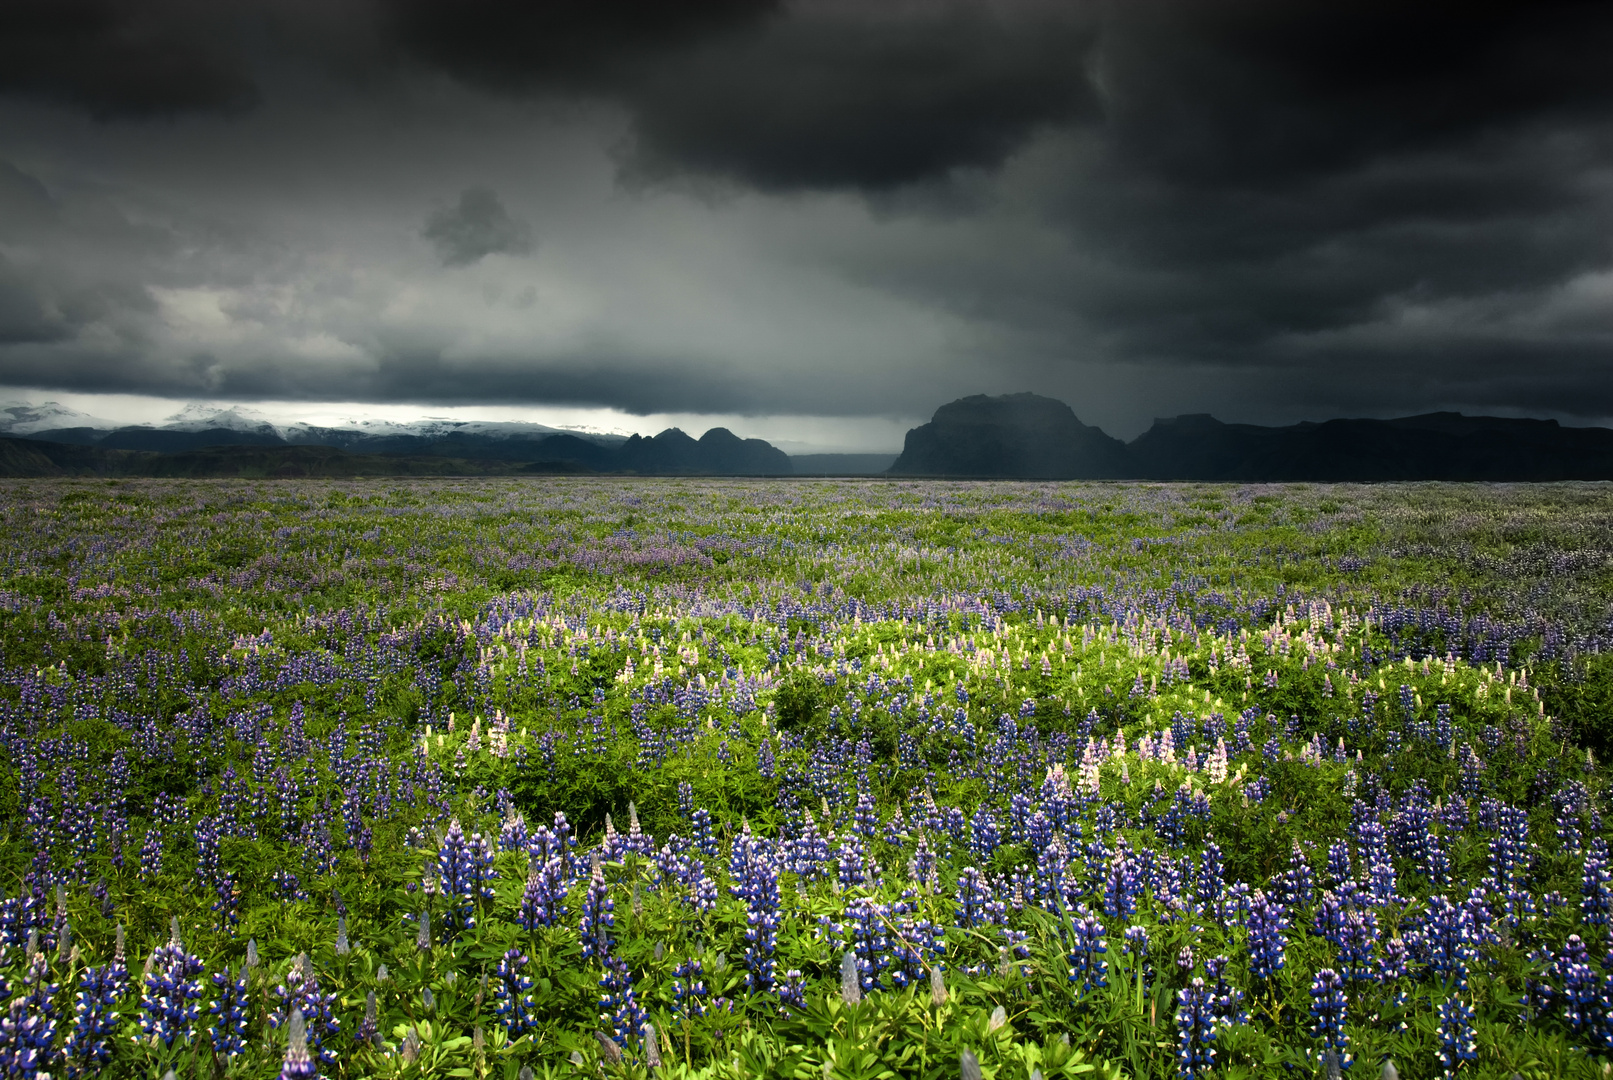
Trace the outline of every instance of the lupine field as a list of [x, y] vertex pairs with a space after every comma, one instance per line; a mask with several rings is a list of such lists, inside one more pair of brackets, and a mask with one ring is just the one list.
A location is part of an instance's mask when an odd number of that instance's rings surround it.
[[1613, 1074], [1613, 960], [1606, 754], [1613, 739], [1613, 490], [1604, 485], [1219, 486], [550, 479], [525, 481], [5, 482], [0, 488], [0, 1071], [6, 1077], [844, 1077], [1602, 1077]]

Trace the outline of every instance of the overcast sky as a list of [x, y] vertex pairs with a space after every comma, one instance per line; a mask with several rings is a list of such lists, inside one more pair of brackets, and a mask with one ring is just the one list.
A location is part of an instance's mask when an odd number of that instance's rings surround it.
[[240, 0], [14, 0], [0, 7], [0, 388], [10, 396], [65, 397], [92, 413], [152, 399], [250, 401], [285, 413], [342, 407], [605, 419], [630, 428], [668, 415], [725, 417], [740, 432], [846, 449], [898, 443], [901, 429], [957, 395], [1032, 390], [1066, 399], [1082, 419], [1129, 438], [1156, 416], [1196, 411], [1261, 423], [1448, 409], [1606, 422], [1613, 400], [1613, 4], [1296, 3], [1291, 0], [1115, 0], [1111, 3], [893, 0]]

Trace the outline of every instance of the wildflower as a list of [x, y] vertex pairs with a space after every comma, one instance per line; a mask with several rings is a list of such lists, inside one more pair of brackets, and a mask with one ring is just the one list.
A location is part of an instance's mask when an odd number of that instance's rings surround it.
[[1613, 871], [1610, 867], [1608, 843], [1605, 838], [1599, 836], [1593, 839], [1584, 861], [1581, 890], [1581, 909], [1583, 922], [1590, 926], [1607, 926], [1613, 918]]
[[1202, 978], [1194, 978], [1188, 986], [1178, 992], [1178, 1007], [1176, 1015], [1178, 1034], [1177, 1060], [1179, 1077], [1183, 1080], [1196, 1080], [1209, 1075], [1214, 1066], [1216, 1029], [1210, 993]]
[[280, 1080], [314, 1080], [319, 1075], [307, 1045], [304, 1021], [300, 1010], [293, 1008], [288, 1027], [288, 1044], [280, 1074]]
[[144, 1034], [159, 1041], [166, 1047], [189, 1040], [200, 1011], [202, 960], [186, 950], [178, 934], [177, 919], [170, 943], [155, 950], [148, 964], [148, 971], [142, 979], [141, 1027]]
[[1077, 996], [1083, 996], [1092, 990], [1107, 986], [1107, 964], [1099, 958], [1108, 952], [1106, 942], [1103, 937], [1104, 928], [1097, 918], [1083, 908], [1073, 925], [1073, 939], [1070, 957], [1070, 982], [1079, 984]]
[[1440, 1041], [1440, 1048], [1436, 1055], [1444, 1068], [1444, 1076], [1452, 1076], [1463, 1063], [1474, 1060], [1478, 1055], [1473, 1024], [1474, 1010], [1459, 998], [1453, 996], [1438, 1004], [1438, 1033]]
[[219, 996], [209, 1005], [209, 1012], [215, 1017], [208, 1034], [215, 1053], [227, 1059], [240, 1054], [246, 1049], [247, 1022], [252, 1008], [248, 992], [248, 968], [243, 964], [237, 977], [231, 978], [227, 971], [216, 973], [211, 977]]
[[535, 1003], [530, 991], [534, 981], [522, 971], [529, 963], [529, 958], [517, 948], [510, 948], [500, 959], [493, 975], [495, 1012], [512, 1041], [538, 1025]]
[[1263, 980], [1270, 979], [1284, 968], [1286, 941], [1284, 934], [1288, 924], [1281, 905], [1268, 899], [1263, 891], [1257, 891], [1251, 896], [1248, 923], [1249, 936], [1250, 972], [1253, 977]]
[[1347, 1037], [1344, 1032], [1347, 1015], [1347, 1006], [1342, 987], [1343, 981], [1334, 969], [1322, 968], [1315, 973], [1310, 990], [1312, 1002], [1310, 1011], [1312, 1035], [1321, 1043], [1321, 1053], [1332, 1050], [1346, 1067], [1350, 1060]]
[[614, 903], [605, 884], [600, 856], [597, 851], [592, 854], [590, 881], [582, 903], [580, 931], [583, 958], [597, 958], [603, 960], [611, 951], [610, 931], [614, 926]]

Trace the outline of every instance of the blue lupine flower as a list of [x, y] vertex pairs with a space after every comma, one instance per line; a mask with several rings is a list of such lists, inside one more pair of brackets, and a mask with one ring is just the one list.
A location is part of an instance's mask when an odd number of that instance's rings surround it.
[[596, 850], [591, 857], [590, 881], [582, 902], [579, 931], [583, 958], [588, 959], [602, 959], [609, 955], [612, 946], [610, 932], [614, 927], [614, 903], [605, 884], [600, 856]]
[[1132, 859], [1124, 837], [1120, 837], [1104, 878], [1103, 910], [1106, 915], [1116, 918], [1129, 918], [1136, 913], [1136, 898], [1142, 890], [1138, 862]]
[[1613, 918], [1613, 869], [1610, 865], [1608, 844], [1604, 837], [1599, 836], [1593, 839], [1584, 861], [1581, 891], [1581, 916], [1584, 923], [1590, 926], [1607, 926]]
[[1178, 1009], [1175, 1017], [1178, 1030], [1178, 1046], [1177, 1051], [1178, 1075], [1181, 1080], [1196, 1080], [1209, 1075], [1214, 1065], [1215, 1055], [1216, 1025], [1212, 1006], [1211, 995], [1202, 978], [1194, 978], [1188, 986], [1178, 992]]
[[334, 1048], [335, 1037], [340, 1033], [341, 1022], [334, 1012], [336, 994], [322, 991], [308, 956], [299, 954], [274, 991], [277, 1003], [267, 1019], [274, 1028], [288, 1022], [292, 1013], [302, 1015], [304, 1023], [304, 1036], [317, 1065], [334, 1066], [337, 1060]]
[[528, 877], [516, 915], [516, 922], [529, 932], [556, 925], [561, 915], [566, 892], [562, 859], [557, 855], [540, 862], [536, 856], [530, 856]]
[[958, 877], [955, 913], [957, 925], [964, 929], [1000, 924], [1006, 907], [1000, 900], [994, 900], [985, 875], [978, 869], [972, 866], [963, 868]]
[[736, 888], [746, 905], [745, 958], [749, 991], [753, 993], [771, 992], [774, 988], [775, 958], [779, 920], [780, 896], [777, 870], [771, 857], [763, 856], [750, 864], [745, 876]]
[[1339, 950], [1339, 963], [1345, 980], [1358, 981], [1375, 980], [1379, 973], [1375, 963], [1375, 955], [1378, 938], [1378, 922], [1376, 912], [1369, 908], [1351, 908], [1346, 914]]
[[50, 1075], [48, 1070], [55, 1056], [55, 1044], [59, 1018], [54, 1002], [60, 987], [49, 981], [47, 963], [43, 954], [34, 952], [22, 977], [25, 993], [11, 1001], [6, 1013], [0, 1017], [0, 1069], [5, 1069], [5, 1075], [43, 1080]]
[[1093, 990], [1107, 986], [1107, 962], [1100, 958], [1108, 953], [1103, 924], [1083, 907], [1073, 922], [1073, 938], [1070, 956], [1070, 982], [1078, 985], [1077, 998]]
[[673, 994], [678, 1011], [687, 1018], [697, 1018], [705, 1013], [704, 1000], [709, 993], [703, 979], [703, 966], [700, 960], [691, 957], [685, 960], [674, 969]]
[[604, 971], [600, 984], [603, 992], [600, 998], [601, 1020], [610, 1027], [618, 1044], [639, 1038], [649, 1014], [638, 1004], [635, 988], [625, 962], [615, 955], [605, 955], [602, 960]]
[[778, 988], [778, 995], [782, 1012], [787, 1013], [791, 1010], [803, 1010], [807, 1008], [805, 993], [804, 974], [798, 969], [791, 969], [785, 972], [783, 981]]
[[1263, 891], [1255, 891], [1250, 900], [1248, 921], [1250, 964], [1250, 972], [1253, 977], [1263, 980], [1270, 979], [1283, 969], [1285, 962], [1286, 939], [1284, 933], [1288, 925], [1282, 905], [1268, 899]]
[[1275, 900], [1286, 910], [1307, 907], [1312, 901], [1315, 889], [1315, 877], [1305, 852], [1296, 841], [1292, 847], [1287, 869], [1274, 882]]
[[176, 933], [170, 943], [155, 950], [150, 965], [150, 973], [143, 978], [141, 1004], [141, 1028], [146, 1037], [154, 1037], [166, 1047], [189, 1040], [200, 1011], [202, 960], [186, 950]]
[[1327, 967], [1316, 972], [1311, 985], [1312, 1004], [1310, 1009], [1312, 1035], [1321, 1043], [1320, 1054], [1332, 1049], [1342, 1066], [1347, 1068], [1350, 1062], [1347, 1037], [1344, 1031], [1347, 1015], [1347, 1005], [1343, 990], [1343, 981], [1337, 972]]
[[444, 921], [450, 931], [474, 929], [475, 925], [475, 910], [477, 905], [494, 897], [491, 881], [498, 876], [493, 868], [493, 845], [481, 834], [473, 834], [467, 839], [456, 817], [451, 822], [437, 856], [437, 874], [440, 891], [451, 907]]
[[114, 1037], [120, 1023], [117, 1007], [127, 985], [127, 971], [121, 963], [115, 962], [86, 969], [81, 976], [74, 1004], [74, 1027], [68, 1034], [63, 1054], [72, 1076], [98, 1074], [111, 1057]]
[[1421, 936], [1426, 962], [1430, 971], [1458, 989], [1466, 989], [1469, 966], [1477, 957], [1474, 918], [1470, 911], [1452, 904], [1443, 895], [1430, 896]]
[[317, 1080], [318, 1071], [307, 1045], [305, 1022], [300, 1010], [293, 1008], [288, 1025], [288, 1044], [280, 1074], [280, 1080]]
[[[945, 935], [943, 930], [929, 920], [904, 918], [897, 926], [890, 942], [890, 958], [889, 969], [892, 983], [899, 988], [924, 979], [928, 970], [940, 963], [945, 954]], [[905, 902], [893, 905], [892, 914], [909, 906]]]
[[534, 981], [522, 971], [530, 963], [529, 958], [517, 947], [504, 952], [495, 970], [491, 981], [496, 1015], [512, 1041], [538, 1026], [534, 997], [530, 993]]
[[878, 822], [877, 809], [870, 793], [865, 790], [860, 792], [853, 814], [853, 827], [856, 833], [865, 840], [873, 840], [877, 834]]
[[1343, 947], [1346, 918], [1345, 908], [1338, 895], [1330, 890], [1324, 893], [1315, 913], [1312, 934], [1323, 938], [1337, 949]]
[[862, 991], [866, 993], [880, 987], [880, 975], [890, 963], [889, 944], [886, 928], [890, 915], [889, 908], [868, 897], [856, 897], [846, 906], [846, 928], [850, 940], [851, 952], [855, 957]]
[[233, 978], [226, 972], [215, 973], [211, 978], [219, 995], [208, 1008], [214, 1019], [208, 1032], [215, 1053], [227, 1059], [240, 1054], [246, 1050], [247, 1023], [252, 1009], [248, 991], [248, 968], [243, 965], [238, 976]]
[[1456, 997], [1451, 997], [1438, 1004], [1438, 1033], [1440, 1041], [1440, 1048], [1436, 1055], [1444, 1068], [1444, 1074], [1451, 1077], [1463, 1063], [1476, 1059], [1477, 1049], [1473, 1024], [1474, 1009]]

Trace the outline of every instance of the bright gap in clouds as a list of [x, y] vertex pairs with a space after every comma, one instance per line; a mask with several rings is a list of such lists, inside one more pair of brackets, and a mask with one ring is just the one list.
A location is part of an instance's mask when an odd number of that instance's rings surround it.
[[18, 404], [40, 405], [52, 401], [96, 419], [118, 425], [161, 425], [189, 407], [235, 411], [280, 426], [298, 423], [327, 427], [348, 427], [367, 420], [400, 424], [431, 418], [487, 422], [518, 422], [592, 433], [651, 436], [674, 426], [697, 438], [712, 427], [726, 427], [742, 438], [762, 438], [787, 453], [899, 453], [907, 430], [928, 418], [916, 417], [745, 416], [736, 414], [658, 413], [640, 416], [609, 408], [560, 406], [463, 406], [388, 404], [349, 402], [225, 401], [182, 401], [151, 396], [119, 394], [91, 394], [16, 388], [0, 388], [0, 406]]

